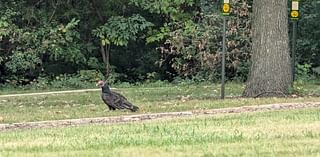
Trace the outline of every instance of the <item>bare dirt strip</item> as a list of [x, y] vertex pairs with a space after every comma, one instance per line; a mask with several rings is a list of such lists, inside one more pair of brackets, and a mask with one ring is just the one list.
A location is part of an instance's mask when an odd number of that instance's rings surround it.
[[20, 123], [4, 124], [0, 124], [0, 131], [4, 131], [20, 129], [48, 128], [68, 126], [76, 126], [92, 124], [107, 124], [120, 123], [135, 122], [167, 118], [184, 117], [196, 116], [205, 115], [214, 115], [235, 113], [258, 112], [268, 111], [287, 110], [295, 109], [316, 108], [320, 108], [320, 102], [310, 102], [306, 103], [293, 103], [273, 104], [253, 106], [234, 107], [230, 108], [213, 109], [203, 110], [199, 110], [180, 112], [155, 113], [151, 114], [143, 114], [120, 116], [106, 117], [90, 118], [74, 119], [62, 120], [46, 121], [30, 122]]

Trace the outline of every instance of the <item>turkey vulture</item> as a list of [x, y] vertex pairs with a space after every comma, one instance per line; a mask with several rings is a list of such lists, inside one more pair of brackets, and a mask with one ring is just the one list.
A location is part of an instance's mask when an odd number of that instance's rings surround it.
[[98, 81], [98, 82], [96, 85], [102, 89], [102, 92], [101, 97], [104, 102], [109, 108], [109, 110], [123, 109], [127, 109], [133, 112], [136, 112], [139, 108], [128, 101], [124, 96], [120, 94], [110, 90], [109, 86], [103, 81]]

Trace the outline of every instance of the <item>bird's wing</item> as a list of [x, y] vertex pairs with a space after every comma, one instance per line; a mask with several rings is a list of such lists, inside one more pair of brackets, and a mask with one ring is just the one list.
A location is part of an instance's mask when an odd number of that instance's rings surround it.
[[115, 104], [113, 99], [114, 99], [112, 95], [108, 94], [102, 94], [101, 96], [103, 101], [104, 101], [105, 104], [114, 108], [117, 108], [117, 105]]
[[140, 108], [134, 105], [130, 102], [122, 95], [118, 93], [114, 92], [114, 95], [117, 97], [116, 102], [117, 100], [117, 105], [119, 105], [119, 108], [126, 109], [128, 109], [132, 111], [136, 111]]
[[121, 94], [113, 91], [112, 92], [113, 94], [118, 97], [122, 99], [126, 100], [128, 99]]
[[102, 97], [103, 101], [108, 105], [118, 109], [127, 109], [133, 111], [137, 111], [139, 108], [131, 103], [122, 95], [116, 92], [111, 92], [107, 94], [103, 94]]

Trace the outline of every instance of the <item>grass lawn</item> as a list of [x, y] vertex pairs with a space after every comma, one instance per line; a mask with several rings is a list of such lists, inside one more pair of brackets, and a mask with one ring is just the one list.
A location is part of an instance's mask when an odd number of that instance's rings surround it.
[[183, 118], [161, 120], [149, 122], [105, 125], [97, 125], [74, 127], [44, 129], [24, 130], [5, 132], [0, 133], [0, 157], [11, 156], [9, 157], [20, 156], [26, 157], [31, 156], [51, 157], [58, 156], [75, 156], [79, 157], [104, 156], [117, 157], [115, 156], [131, 157], [136, 156], [147, 157], [151, 156], [156, 157], [177, 157], [181, 156], [199, 157], [222, 156], [314, 156], [320, 156], [320, 109], [306, 109], [300, 110], [248, 113]]
[[[161, 112], [181, 111], [201, 109], [206, 109], [241, 106], [265, 104], [273, 103], [294, 102], [320, 101], [320, 97], [307, 97], [291, 99], [293, 98], [267, 98], [251, 99], [237, 98], [222, 100], [218, 100], [220, 86], [211, 84], [211, 85], [202, 84], [198, 85], [192, 84], [194, 85], [182, 85], [178, 86], [170, 85], [162, 87], [147, 87], [141, 86], [126, 88], [118, 88], [117, 91], [125, 95], [130, 101], [139, 106], [141, 110], [137, 113], [150, 113]], [[136, 114], [136, 113], [126, 112], [121, 111], [109, 112], [106, 108], [100, 97], [100, 92], [89, 92], [85, 93], [76, 93], [33, 96], [14, 97], [0, 98], [0, 123], [7, 123], [49, 120], [64, 119], [90, 117]], [[226, 96], [240, 96], [244, 86], [241, 84], [229, 83], [226, 87]], [[312, 86], [310, 85], [303, 89], [307, 91], [312, 91], [315, 93], [320, 93], [320, 86]]]

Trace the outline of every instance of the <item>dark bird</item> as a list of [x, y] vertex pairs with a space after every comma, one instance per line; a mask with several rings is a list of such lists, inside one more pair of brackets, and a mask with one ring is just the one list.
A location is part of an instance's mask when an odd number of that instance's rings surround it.
[[123, 109], [127, 109], [133, 112], [136, 112], [139, 108], [131, 103], [122, 95], [116, 92], [110, 90], [109, 86], [103, 81], [98, 81], [98, 82], [96, 85], [102, 89], [102, 92], [101, 97], [105, 104], [108, 106], [109, 110]]

